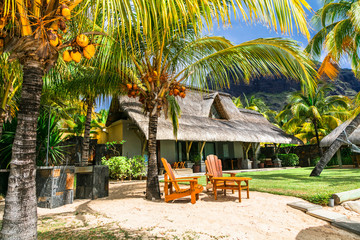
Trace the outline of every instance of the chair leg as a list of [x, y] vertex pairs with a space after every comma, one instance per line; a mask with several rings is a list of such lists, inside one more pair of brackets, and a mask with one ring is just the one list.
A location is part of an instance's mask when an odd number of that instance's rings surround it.
[[199, 194], [196, 194], [196, 200], [199, 200]]
[[217, 194], [216, 181], [213, 186], [214, 195], [214, 199], [217, 200]]
[[239, 196], [239, 202], [241, 202], [241, 182], [238, 183], [239, 188], [238, 190], [239, 194], [238, 192]]
[[246, 179], [245, 183], [246, 181], [247, 191], [247, 197], [249, 200], [249, 183]]
[[196, 195], [194, 190], [191, 194], [191, 203], [194, 204], [196, 203]]

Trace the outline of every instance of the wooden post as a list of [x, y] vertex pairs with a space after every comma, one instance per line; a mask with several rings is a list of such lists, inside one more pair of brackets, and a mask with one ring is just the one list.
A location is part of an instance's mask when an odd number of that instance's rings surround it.
[[186, 153], [187, 161], [191, 161], [189, 159], [189, 155], [191, 148], [193, 142], [191, 140], [190, 144], [187, 140], [186, 143]]
[[244, 144], [245, 150], [245, 159], [248, 159], [248, 153], [250, 149], [250, 147], [253, 145], [250, 143], [248, 143], [247, 147], [245, 142]]
[[206, 142], [204, 141], [201, 146], [200, 151], [200, 155], [202, 160], [203, 153], [203, 150]]
[[147, 139], [145, 139], [143, 143], [143, 145], [141, 155], [143, 156], [144, 155], [147, 144]]
[[339, 148], [337, 152], [337, 160], [340, 168], [342, 168], [342, 163], [341, 152], [341, 148]]

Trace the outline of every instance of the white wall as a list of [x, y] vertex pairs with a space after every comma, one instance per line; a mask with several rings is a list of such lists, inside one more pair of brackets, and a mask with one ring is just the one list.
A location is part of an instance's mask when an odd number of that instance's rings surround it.
[[132, 126], [132, 129], [129, 129], [129, 124], [132, 122], [127, 120], [128, 121], [123, 121], [123, 138], [126, 142], [123, 145], [123, 155], [128, 157], [132, 157], [136, 155], [141, 155], [142, 148], [142, 144], [140, 139], [133, 128]]
[[242, 146], [241, 142], [234, 142], [234, 157], [236, 158], [240, 158], [244, 159], [243, 147]]
[[170, 163], [172, 163], [176, 161], [176, 148], [175, 141], [160, 141], [160, 152], [161, 158], [165, 158]]

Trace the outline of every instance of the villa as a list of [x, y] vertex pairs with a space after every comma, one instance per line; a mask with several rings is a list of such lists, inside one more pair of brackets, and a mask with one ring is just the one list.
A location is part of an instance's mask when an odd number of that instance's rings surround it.
[[[174, 137], [171, 120], [165, 118], [163, 113], [159, 119], [157, 137], [158, 143], [158, 161], [162, 156], [170, 162], [191, 160], [193, 157], [202, 153], [203, 158], [210, 154], [215, 154], [224, 160], [237, 159], [249, 159], [248, 152], [254, 153], [258, 152], [260, 143], [272, 143], [303, 144], [300, 140], [287, 134], [283, 131], [272, 124], [261, 114], [252, 110], [242, 109], [238, 109], [233, 103], [230, 95], [224, 93], [212, 91], [209, 93], [200, 92], [196, 90], [190, 90], [184, 99], [180, 98], [178, 100], [181, 110], [181, 116], [179, 119], [178, 135]], [[136, 99], [125, 96], [121, 96], [112, 100], [109, 112], [109, 116], [106, 124], [107, 128], [101, 134], [98, 143], [105, 143], [111, 141], [118, 141], [125, 140], [122, 152], [125, 156], [143, 155], [146, 151], [148, 135], [148, 117], [143, 115], [141, 104]], [[242, 166], [244, 169], [248, 166]]]

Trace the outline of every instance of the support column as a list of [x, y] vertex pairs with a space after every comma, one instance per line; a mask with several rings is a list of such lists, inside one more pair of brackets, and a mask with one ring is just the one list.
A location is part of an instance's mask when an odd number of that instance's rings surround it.
[[186, 155], [187, 161], [190, 161], [189, 156], [189, 155], [191, 148], [193, 142], [192, 141], [190, 142], [186, 141]]
[[342, 163], [341, 152], [341, 148], [339, 148], [337, 152], [337, 159], [339, 166], [339, 168], [342, 168]]

